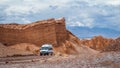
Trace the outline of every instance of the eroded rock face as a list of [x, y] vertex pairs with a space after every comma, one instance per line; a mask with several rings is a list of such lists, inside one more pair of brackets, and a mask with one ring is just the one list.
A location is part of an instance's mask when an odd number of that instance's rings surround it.
[[[45, 20], [34, 22], [30, 24], [14, 24], [16, 23], [10, 24], [0, 24], [0, 42], [2, 43], [9, 48], [9, 47], [12, 48], [26, 51], [31, 51], [37, 53], [37, 51], [39, 51], [40, 46], [42, 46], [44, 44], [51, 44], [55, 47], [54, 48], [55, 53], [68, 54], [88, 54], [99, 53], [94, 50], [98, 50], [111, 51], [110, 49], [115, 50], [113, 51], [120, 50], [119, 46], [120, 44], [120, 38], [113, 40], [115, 39], [110, 39], [104, 38], [101, 36], [97, 36], [89, 40], [80, 40], [74, 35], [69, 31], [66, 29], [65, 24], [65, 19], [63, 18], [59, 19], [51, 19]], [[118, 47], [116, 48], [114, 47], [113, 43], [118, 43], [114, 45]], [[34, 51], [33, 49], [34, 46]], [[28, 44], [25, 44], [26, 43]], [[90, 49], [91, 48], [93, 49]], [[112, 49], [113, 48], [115, 49]]]
[[114, 42], [113, 42], [106, 47], [103, 51], [106, 51], [104, 52], [108, 51], [107, 52], [112, 51], [120, 51], [120, 37], [116, 39], [115, 38]]
[[43, 44], [47, 44], [45, 43], [52, 44], [55, 46], [59, 46], [59, 43], [64, 42], [67, 38], [67, 34], [65, 24], [65, 19], [63, 18], [59, 19], [51, 19], [39, 21], [29, 24], [0, 24], [0, 42], [7, 46], [21, 43], [30, 43], [34, 44], [38, 46], [41, 46]]
[[101, 36], [97, 36], [89, 40], [81, 40], [81, 44], [84, 45], [85, 45], [93, 49], [100, 51], [120, 51], [120, 38], [115, 39], [111, 39], [105, 38]]
[[115, 41], [112, 39], [108, 39], [101, 36], [97, 36], [89, 40], [81, 40], [81, 44], [85, 45], [93, 49], [98, 50], [102, 50], [112, 43], [113, 42]]
[[[30, 51], [37, 53], [37, 51], [39, 51], [40, 46], [42, 46], [44, 44], [51, 44], [55, 47], [53, 48], [55, 53], [58, 54], [56, 53], [65, 54], [79, 54], [79, 53], [83, 54], [92, 53], [93, 51], [88, 47], [81, 46], [80, 40], [74, 35], [69, 31], [66, 29], [65, 24], [65, 19], [63, 18], [59, 18], [61, 19], [51, 19], [39, 21], [29, 24], [1, 24], [0, 27], [0, 42], [7, 46], [8, 47], [16, 49], [18, 49], [26, 51], [26, 50], [32, 52]], [[31, 49], [35, 48], [35, 50], [33, 50]]]

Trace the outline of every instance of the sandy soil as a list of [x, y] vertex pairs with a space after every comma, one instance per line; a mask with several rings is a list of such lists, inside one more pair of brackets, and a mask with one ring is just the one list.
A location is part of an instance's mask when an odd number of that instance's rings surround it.
[[[0, 68], [120, 68], [120, 54], [119, 50], [118, 52], [100, 52], [89, 48], [89, 47], [82, 45], [78, 46], [77, 44], [71, 42], [71, 44], [75, 47], [75, 51], [76, 50], [78, 54], [72, 55], [73, 54], [66, 55], [68, 54], [64, 55], [59, 55], [57, 54], [53, 56], [26, 56], [12, 57], [8, 57], [0, 58]], [[20, 49], [20, 51], [15, 49], [9, 48], [8, 48], [5, 46], [1, 44], [0, 45], [0, 55], [13, 55], [17, 53], [17, 54], [21, 54], [26, 53], [26, 51], [22, 52]]]
[[[0, 64], [0, 68], [120, 68], [120, 52], [104, 52], [106, 53], [101, 53], [93, 55], [86, 56], [84, 55], [77, 55], [61, 56], [56, 56], [48, 57], [43, 59], [42, 57], [37, 57], [37, 59], [40, 59], [38, 61], [34, 61], [33, 63], [33, 61], [29, 62], [15, 63], [14, 64], [12, 63], [4, 64]], [[25, 58], [30, 58], [30, 56], [29, 56]]]
[[7, 47], [0, 43], [0, 57], [3, 57], [16, 55], [27, 55], [34, 54], [32, 52], [23, 50], [11, 48], [9, 47]]

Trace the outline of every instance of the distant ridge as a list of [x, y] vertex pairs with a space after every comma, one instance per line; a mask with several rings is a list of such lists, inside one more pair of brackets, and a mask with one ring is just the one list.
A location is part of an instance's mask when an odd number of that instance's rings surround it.
[[67, 26], [67, 29], [76, 35], [77, 37], [82, 38], [94, 38], [92, 37], [102, 35], [103, 37], [110, 38], [115, 38], [120, 37], [120, 31], [112, 30], [114, 29], [104, 28], [100, 28], [96, 27], [92, 28], [84, 27], [71, 27]]

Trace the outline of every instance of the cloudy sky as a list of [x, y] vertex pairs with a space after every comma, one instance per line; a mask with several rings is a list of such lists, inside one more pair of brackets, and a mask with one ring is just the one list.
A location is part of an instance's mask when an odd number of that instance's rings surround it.
[[12, 23], [17, 22], [15, 23], [20, 23], [25, 24], [23, 23], [28, 23], [44, 19], [53, 18], [57, 18], [64, 17], [66, 18], [67, 26], [71, 26], [73, 27], [77, 26], [82, 27], [95, 28], [93, 27], [107, 28], [112, 29], [118, 31], [120, 31], [120, 0], [0, 0], [0, 23]]

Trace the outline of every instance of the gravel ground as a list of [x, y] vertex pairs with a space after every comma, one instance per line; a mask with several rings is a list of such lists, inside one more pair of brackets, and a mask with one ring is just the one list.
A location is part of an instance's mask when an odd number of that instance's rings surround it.
[[94, 55], [89, 56], [83, 55], [78, 55], [62, 56], [55, 56], [48, 58], [47, 58], [43, 60], [40, 58], [40, 60], [36, 62], [22, 63], [17, 63], [11, 64], [7, 63], [9, 64], [4, 64], [0, 65], [0, 68], [120, 68], [120, 52], [103, 52], [105, 53], [101, 53]]

